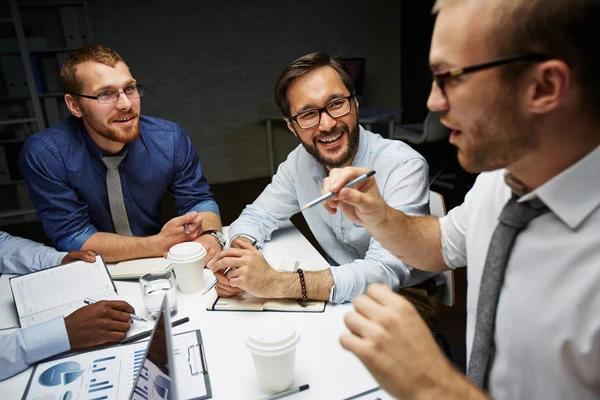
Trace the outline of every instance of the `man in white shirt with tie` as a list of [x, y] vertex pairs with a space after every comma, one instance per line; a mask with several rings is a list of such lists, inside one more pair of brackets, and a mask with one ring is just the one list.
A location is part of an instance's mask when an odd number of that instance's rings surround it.
[[[386, 390], [398, 397], [416, 399], [444, 398], [453, 399], [482, 398], [507, 399], [600, 399], [600, 207], [600, 112], [600, 58], [594, 34], [600, 15], [599, 0], [438, 0], [434, 9], [438, 14], [431, 45], [430, 59], [434, 80], [428, 104], [429, 109], [441, 113], [441, 122], [453, 130], [449, 141], [457, 146], [460, 165], [472, 172], [482, 172], [461, 205], [442, 218], [408, 216], [384, 204], [372, 178], [349, 189], [341, 189], [343, 184], [364, 173], [366, 169], [333, 170], [324, 184], [324, 191], [341, 191], [325, 205], [331, 213], [339, 208], [354, 221], [366, 227], [381, 244], [411, 266], [431, 272], [468, 265], [467, 324], [468, 381], [446, 360], [409, 302], [376, 284], [354, 302], [356, 311], [347, 315], [346, 323], [351, 332], [342, 336], [341, 344], [356, 354]], [[518, 221], [527, 212], [531, 211], [528, 218]]]
[[[60, 317], [30, 327], [19, 329], [7, 334], [0, 334], [0, 381], [21, 372], [32, 364], [65, 351], [83, 349], [107, 343], [117, 343], [124, 338], [130, 326], [130, 314], [135, 312], [132, 306], [123, 301], [101, 301], [94, 304], [83, 307], [66, 317]], [[67, 253], [57, 251], [53, 248], [25, 239], [12, 236], [0, 230], [0, 274], [23, 274], [79, 259], [90, 262], [95, 261], [94, 252], [78, 250]]]

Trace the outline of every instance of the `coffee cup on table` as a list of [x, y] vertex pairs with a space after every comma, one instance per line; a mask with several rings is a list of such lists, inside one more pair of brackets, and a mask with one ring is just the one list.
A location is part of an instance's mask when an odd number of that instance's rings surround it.
[[168, 254], [168, 258], [171, 262], [176, 276], [176, 281], [180, 291], [184, 293], [191, 293], [199, 291], [204, 287], [204, 258], [206, 254], [206, 249], [199, 242], [184, 242], [171, 247]]
[[277, 393], [291, 388], [294, 382], [295, 356], [296, 349], [299, 339], [299, 334], [294, 325], [283, 319], [279, 320], [271, 320], [259, 323], [250, 333], [247, 338], [246, 343], [252, 354], [255, 367], [258, 378], [260, 389], [265, 392], [270, 393]]

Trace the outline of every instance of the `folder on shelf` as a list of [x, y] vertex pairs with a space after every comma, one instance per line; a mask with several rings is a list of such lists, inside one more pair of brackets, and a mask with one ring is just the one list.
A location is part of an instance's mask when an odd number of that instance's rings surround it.
[[30, 94], [23, 62], [20, 55], [4, 55], [0, 57], [0, 65], [4, 79], [4, 80], [9, 96], [21, 96]]
[[75, 6], [60, 6], [59, 11], [64, 32], [65, 41], [67, 48], [74, 49], [84, 44], [85, 31], [80, 23], [80, 15], [79, 15], [81, 7]]
[[44, 83], [45, 91], [50, 93], [54, 92], [58, 92], [62, 91], [62, 86], [60, 80], [60, 72], [58, 68], [57, 58], [53, 55], [50, 56], [45, 56], [40, 58], [39, 63]]
[[61, 121], [61, 118], [59, 110], [58, 101], [56, 97], [47, 97], [43, 99], [43, 104], [45, 112], [46, 118], [47, 126], [51, 126], [57, 124]]

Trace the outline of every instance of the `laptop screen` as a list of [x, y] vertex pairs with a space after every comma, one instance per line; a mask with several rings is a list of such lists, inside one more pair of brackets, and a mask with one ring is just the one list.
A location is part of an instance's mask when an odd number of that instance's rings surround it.
[[144, 400], [169, 399], [176, 400], [174, 383], [174, 370], [169, 366], [174, 364], [171, 359], [171, 343], [169, 339], [171, 336], [170, 316], [168, 312], [165, 312], [167, 298], [165, 296], [159, 317], [154, 328], [145, 356], [141, 361], [141, 366], [137, 375], [130, 398], [133, 400]]

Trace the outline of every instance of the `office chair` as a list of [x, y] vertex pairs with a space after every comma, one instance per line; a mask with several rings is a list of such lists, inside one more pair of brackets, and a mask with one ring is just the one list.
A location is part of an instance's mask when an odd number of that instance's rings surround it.
[[[449, 137], [451, 130], [440, 123], [440, 112], [430, 112], [427, 115], [423, 123], [411, 124], [402, 124], [397, 126], [392, 139], [401, 140], [412, 144], [421, 145], [425, 145], [444, 141]], [[430, 177], [430, 187], [437, 186], [453, 190], [455, 186], [454, 180], [458, 179], [456, 173], [443, 173], [448, 165], [448, 161], [444, 160], [441, 167]], [[433, 163], [429, 159], [430, 167]]]
[[[454, 270], [444, 272], [446, 283], [438, 288], [438, 292], [440, 303], [447, 306], [453, 306], [455, 297], [454, 288]], [[446, 215], [446, 209], [443, 196], [436, 192], [430, 190], [430, 214], [438, 218], [441, 218]], [[433, 336], [440, 346], [449, 360], [452, 360], [449, 344], [447, 340], [442, 334], [435, 331], [431, 331]]]

